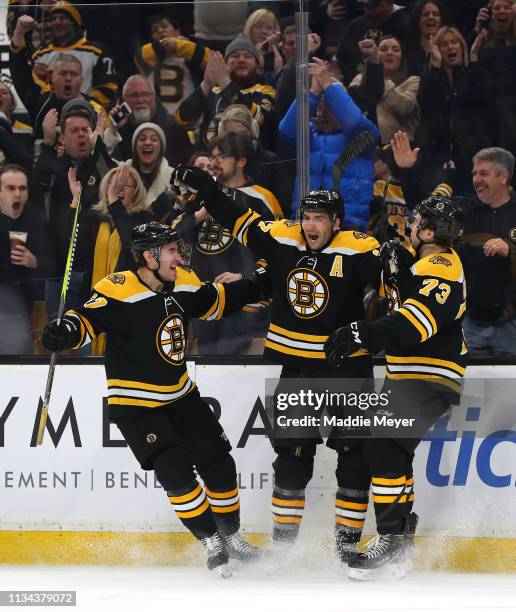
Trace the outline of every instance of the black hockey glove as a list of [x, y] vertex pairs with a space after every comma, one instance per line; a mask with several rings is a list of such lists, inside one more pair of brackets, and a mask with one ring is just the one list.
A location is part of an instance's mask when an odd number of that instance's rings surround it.
[[380, 248], [380, 257], [383, 273], [383, 278], [386, 283], [390, 285], [397, 285], [404, 275], [416, 261], [415, 257], [410, 251], [397, 241], [393, 240], [382, 244]]
[[262, 299], [270, 299], [272, 292], [272, 288], [270, 274], [266, 266], [258, 265], [255, 270], [248, 278], [253, 281], [261, 295]]
[[363, 349], [369, 352], [369, 324], [365, 321], [356, 321], [346, 326], [339, 328], [330, 334], [324, 345], [324, 349], [328, 362], [334, 367], [338, 367], [344, 365], [346, 358], [357, 351]]
[[71, 348], [77, 345], [80, 340], [80, 332], [78, 328], [78, 322], [65, 316], [59, 325], [57, 319], [50, 322], [45, 326], [42, 335], [42, 343], [45, 348], [52, 352], [60, 352]]
[[175, 188], [176, 186], [182, 194], [188, 193], [192, 193], [196, 195], [196, 202], [198, 206], [202, 200], [206, 200], [217, 191], [217, 185], [214, 177], [199, 168], [186, 166], [179, 164], [172, 172], [171, 182]]

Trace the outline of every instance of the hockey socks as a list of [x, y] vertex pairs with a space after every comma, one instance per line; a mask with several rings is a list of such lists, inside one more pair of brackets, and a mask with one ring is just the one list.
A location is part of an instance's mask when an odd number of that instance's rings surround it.
[[413, 486], [413, 478], [405, 475], [392, 475], [373, 475], [372, 480], [372, 489], [377, 525], [378, 534], [399, 534], [402, 530], [404, 526], [406, 517], [408, 515], [414, 501]]
[[272, 536], [273, 542], [294, 543], [298, 535], [305, 505], [305, 490], [289, 490], [280, 488], [275, 486], [273, 490], [272, 503], [273, 532]]
[[204, 490], [196, 480], [195, 482], [180, 490], [167, 491], [167, 494], [177, 516], [181, 521], [197, 539], [201, 539], [212, 536], [218, 530], [212, 513], [210, 509], [210, 505]]
[[357, 545], [360, 540], [365, 521], [368, 504], [368, 490], [351, 489], [340, 487], [336, 493], [335, 508], [335, 533], [336, 555], [343, 563], [347, 563], [357, 552]]

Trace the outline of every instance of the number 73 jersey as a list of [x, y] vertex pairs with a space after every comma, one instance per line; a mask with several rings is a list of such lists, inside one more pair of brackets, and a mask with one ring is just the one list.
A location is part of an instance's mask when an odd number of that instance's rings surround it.
[[417, 261], [403, 277], [397, 286], [382, 285], [382, 289], [390, 304], [390, 314], [374, 322], [371, 327], [371, 336], [373, 340], [373, 350], [385, 347], [388, 379], [428, 379], [444, 385], [454, 391], [460, 391], [460, 383], [465, 371], [467, 350], [462, 329], [462, 320], [466, 307], [466, 285], [461, 260], [455, 251], [450, 249], [446, 252], [427, 256]]

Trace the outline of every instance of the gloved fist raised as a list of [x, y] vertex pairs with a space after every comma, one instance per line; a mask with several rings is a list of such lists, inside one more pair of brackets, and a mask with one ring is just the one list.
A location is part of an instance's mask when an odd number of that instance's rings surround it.
[[324, 345], [324, 349], [328, 362], [334, 367], [338, 367], [344, 365], [346, 358], [357, 351], [362, 350], [369, 351], [369, 324], [365, 321], [356, 321], [346, 326], [339, 328], [330, 334]]
[[254, 282], [261, 294], [262, 299], [269, 299], [272, 294], [272, 281], [270, 273], [268, 269], [267, 265], [257, 265], [257, 266], [254, 272], [251, 276], [251, 280]]
[[399, 242], [395, 240], [391, 240], [382, 244], [380, 248], [380, 256], [383, 272], [384, 281], [388, 284], [397, 284], [402, 276], [409, 270], [416, 260], [414, 256], [410, 250], [406, 248]]
[[60, 352], [71, 348], [77, 345], [80, 340], [80, 333], [76, 321], [67, 317], [63, 317], [62, 321], [58, 323], [57, 319], [50, 322], [45, 326], [42, 335], [42, 343], [45, 348], [52, 352]]
[[187, 166], [180, 164], [172, 171], [171, 181], [172, 185], [178, 189], [183, 194], [188, 193], [199, 194], [202, 198], [206, 198], [216, 191], [216, 181], [210, 174], [204, 171], [199, 168]]

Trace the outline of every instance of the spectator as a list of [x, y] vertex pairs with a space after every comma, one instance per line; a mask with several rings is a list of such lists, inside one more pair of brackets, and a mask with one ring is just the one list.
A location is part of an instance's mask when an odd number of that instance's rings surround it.
[[432, 39], [441, 27], [454, 25], [448, 9], [440, 0], [419, 0], [414, 6], [411, 11], [409, 23], [404, 41], [404, 53], [407, 62], [408, 74], [420, 76], [423, 72], [429, 68]]
[[203, 0], [194, 0], [194, 27], [195, 37], [197, 41], [202, 43], [211, 49], [224, 53], [228, 45], [243, 29], [247, 16], [247, 1], [236, 2], [232, 1], [214, 3]]
[[201, 43], [195, 43], [182, 35], [178, 22], [165, 14], [160, 13], [152, 16], [148, 22], [152, 41], [137, 50], [135, 57], [135, 63], [141, 74], [147, 77], [154, 86], [155, 93], [170, 114], [174, 115], [180, 103], [193, 92], [195, 85], [200, 83], [210, 50]]
[[[229, 132], [211, 142], [211, 151], [212, 173], [220, 184], [227, 188], [228, 195], [236, 202], [243, 204], [262, 215], [266, 219], [271, 220], [282, 217], [280, 205], [272, 193], [248, 180], [246, 168], [253, 155], [251, 139], [241, 134]], [[202, 220], [197, 233], [192, 256], [192, 267], [201, 280], [219, 282], [230, 282], [253, 272], [255, 268], [255, 259], [252, 253], [231, 236], [230, 232], [217, 223], [202, 209], [203, 217], [197, 217], [198, 222]], [[247, 353], [254, 337], [263, 336], [267, 325], [267, 313], [256, 304], [252, 311], [237, 313], [218, 322], [194, 321], [199, 354], [206, 355], [239, 355]]]
[[44, 91], [34, 82], [30, 66], [20, 44], [23, 39], [23, 32], [30, 25], [28, 16], [21, 16], [17, 23], [9, 50], [9, 64], [14, 86], [29, 114], [33, 128], [33, 133], [36, 144], [35, 151], [37, 156], [43, 137], [42, 121], [49, 109], [56, 109], [59, 115], [64, 104], [71, 99], [82, 98], [89, 101], [95, 109], [101, 111], [103, 107], [87, 95], [81, 92], [83, 82], [82, 65], [77, 57], [68, 53], [63, 53], [54, 57], [51, 66], [50, 82], [51, 86], [49, 90]]
[[[343, 86], [332, 77], [325, 62], [315, 57], [314, 62], [309, 64], [309, 72], [312, 77], [309, 99], [310, 111], [311, 116], [316, 115], [315, 121], [310, 124], [310, 189], [322, 188], [339, 191], [345, 204], [345, 219], [348, 228], [366, 230], [369, 217], [369, 206], [372, 195], [374, 178], [373, 171], [373, 157], [374, 150], [366, 152], [346, 166], [334, 186], [334, 167], [335, 163], [348, 144], [361, 132], [369, 131], [378, 139], [379, 135], [377, 127], [368, 119], [364, 117]], [[280, 124], [280, 135], [294, 151], [296, 142], [296, 115], [297, 103], [295, 100]], [[296, 216], [298, 199], [295, 191], [291, 209], [292, 218]]]
[[212, 170], [210, 156], [207, 152], [203, 151], [196, 151], [189, 160], [188, 165], [202, 169], [202, 170], [211, 174]]
[[243, 134], [251, 139], [254, 149], [253, 159], [248, 161], [246, 168], [247, 174], [253, 178], [255, 183], [272, 192], [280, 203], [284, 216], [288, 216], [294, 178], [289, 176], [288, 164], [280, 162], [278, 155], [263, 148], [260, 143], [259, 138], [260, 128], [248, 108], [242, 105], [236, 104], [228, 106], [222, 116], [219, 125], [218, 133], [220, 137], [229, 132], [235, 132]]
[[245, 24], [243, 32], [257, 49], [260, 54], [260, 62], [266, 81], [273, 84], [275, 76], [280, 72], [283, 67], [283, 59], [278, 48], [280, 33], [280, 27], [277, 19], [274, 13], [267, 9], [258, 9], [249, 16]]
[[[81, 15], [77, 8], [65, 0], [59, 0], [51, 9], [51, 43], [39, 49], [33, 53], [31, 61], [34, 65], [33, 78], [43, 92], [48, 91], [52, 85], [48, 70], [57, 56], [63, 53], [74, 55], [81, 62], [83, 75], [82, 92], [88, 94], [107, 110], [111, 105], [117, 92], [116, 72], [113, 60], [102, 46], [87, 39], [84, 35], [84, 28]], [[35, 28], [37, 24], [34, 19], [30, 22], [26, 20], [24, 27], [27, 31]]]
[[336, 56], [339, 63], [345, 85], [362, 69], [360, 51], [358, 45], [359, 41], [366, 39], [372, 39], [378, 44], [383, 35], [390, 34], [401, 40], [404, 38], [410, 17], [408, 10], [394, 4], [392, 0], [360, 0], [364, 7], [365, 14], [354, 19], [350, 22], [344, 31], [339, 42]]
[[[132, 156], [132, 139], [135, 131], [141, 123], [152, 122], [160, 127], [166, 136], [167, 144], [165, 156], [169, 164], [173, 166], [187, 161], [191, 155], [193, 148], [187, 133], [169, 114], [161, 102], [156, 96], [152, 84], [144, 77], [140, 75], [131, 75], [123, 86], [122, 99], [131, 108], [131, 113], [116, 124], [111, 120], [110, 125], [104, 133], [104, 140], [109, 151], [113, 153], [115, 158], [122, 161]], [[112, 112], [111, 117], [119, 110], [120, 106], [115, 106]]]
[[376, 122], [380, 130], [382, 144], [389, 143], [395, 132], [401, 130], [407, 132], [413, 141], [419, 118], [419, 110], [417, 104], [417, 94], [419, 86], [420, 78], [416, 76], [408, 76], [405, 58], [400, 41], [391, 35], [385, 35], [380, 41], [378, 48], [373, 40], [360, 41], [359, 45], [363, 54], [367, 56], [369, 60], [366, 64], [365, 72], [356, 76], [350, 84], [350, 92], [356, 87], [371, 92], [363, 97], [373, 101], [376, 93], [381, 91], [383, 95], [377, 100], [375, 111]]
[[262, 83], [258, 75], [260, 56], [256, 48], [245, 35], [238, 35], [227, 48], [224, 57], [218, 52], [213, 52], [208, 59], [203, 80], [194, 93], [181, 104], [176, 114], [179, 124], [192, 128], [201, 120], [200, 141], [205, 147], [218, 132], [218, 123], [225, 108], [234, 103], [242, 104], [250, 108], [260, 127], [260, 140], [263, 146], [270, 148], [275, 146], [276, 123], [274, 110], [275, 90], [271, 87]]
[[478, 62], [478, 52], [483, 34], [478, 36], [471, 50], [471, 62], [469, 62], [467, 47], [463, 37], [455, 28], [442, 27], [434, 38], [432, 49], [431, 68], [422, 75], [418, 96], [421, 118], [416, 140], [422, 151], [422, 161], [427, 169], [427, 181], [433, 185], [439, 183], [444, 163], [452, 159], [456, 168], [456, 189], [458, 193], [468, 192], [470, 188], [471, 159], [474, 153], [484, 146], [490, 144], [490, 132], [485, 117], [489, 101], [489, 93], [486, 88], [485, 79]]
[[0, 165], [7, 163], [18, 164], [29, 170], [32, 165], [32, 154], [31, 150], [32, 140], [32, 130], [29, 126], [14, 118], [13, 113], [15, 109], [15, 100], [12, 92], [6, 83], [0, 81]]
[[516, 301], [516, 283], [513, 272], [516, 261], [516, 197], [510, 186], [514, 165], [514, 157], [509, 151], [496, 147], [481, 150], [473, 157], [473, 186], [477, 195], [465, 209], [465, 224], [463, 242], [458, 251], [464, 264], [468, 289], [467, 310], [463, 324], [468, 350], [474, 354], [494, 354], [498, 356], [516, 356], [516, 326], [514, 320]]
[[31, 333], [30, 312], [35, 295], [34, 280], [53, 275], [53, 266], [47, 226], [40, 212], [28, 202], [28, 175], [23, 167], [15, 165], [6, 165], [0, 168], [0, 287], [2, 298], [0, 302], [0, 355], [20, 355], [34, 354], [34, 345]]
[[50, 44], [51, 40], [51, 14], [50, 10], [57, 0], [25, 0], [25, 2], [18, 2], [15, 0], [8, 3], [6, 22], [6, 29], [10, 41], [18, 21], [21, 16], [28, 16], [36, 20], [36, 27], [28, 32], [26, 36], [25, 45], [28, 51], [31, 55], [39, 48]]
[[492, 128], [493, 140], [497, 145], [516, 153], [516, 3], [511, 0], [495, 0], [489, 3], [492, 15], [489, 20], [486, 8], [482, 8], [477, 17], [475, 29], [475, 34], [481, 36], [480, 40], [482, 44], [479, 53], [479, 63], [487, 80], [487, 86], [490, 102], [490, 109], [488, 114]]
[[[91, 251], [93, 255], [91, 282], [91, 288], [112, 272], [134, 269], [134, 260], [130, 252], [131, 232], [134, 227], [154, 219], [149, 207], [144, 185], [137, 171], [131, 167], [112, 168], [102, 179], [99, 189], [100, 202], [92, 208], [85, 227], [80, 229], [89, 233], [94, 245]], [[92, 355], [103, 355], [105, 351], [105, 336], [101, 335], [93, 341]], [[81, 184], [76, 179], [73, 169], [69, 175], [69, 184], [74, 200], [77, 201]]]
[[317, 22], [314, 26], [315, 30], [319, 33], [322, 39], [322, 50], [325, 57], [333, 57], [336, 53], [341, 36], [344, 29], [354, 16], [354, 12], [351, 1], [343, 0], [322, 0], [319, 7], [311, 11]]
[[[91, 207], [99, 201], [98, 187], [103, 176], [115, 163], [108, 155], [102, 142], [98, 138], [93, 146], [98, 130], [96, 123], [96, 115], [91, 105], [85, 99], [70, 100], [63, 108], [61, 113], [59, 143], [63, 151], [62, 155], [56, 150], [57, 138], [56, 130], [58, 117], [55, 109], [50, 110], [43, 121], [44, 140], [41, 149], [41, 154], [35, 165], [32, 180], [35, 195], [47, 191], [49, 207], [48, 216], [58, 275], [63, 275], [69, 245], [74, 209], [69, 203], [73, 202], [67, 175], [70, 167], [75, 167], [82, 185], [81, 198], [81, 214], [85, 215]], [[68, 304], [81, 304], [89, 294], [89, 264], [90, 258], [89, 245], [80, 231], [75, 254], [74, 267], [68, 292]], [[59, 279], [46, 282], [46, 298], [49, 315], [57, 313], [60, 284]]]
[[286, 63], [296, 58], [297, 43], [296, 38], [297, 37], [295, 25], [288, 25], [283, 31], [281, 36], [280, 47], [281, 52]]

